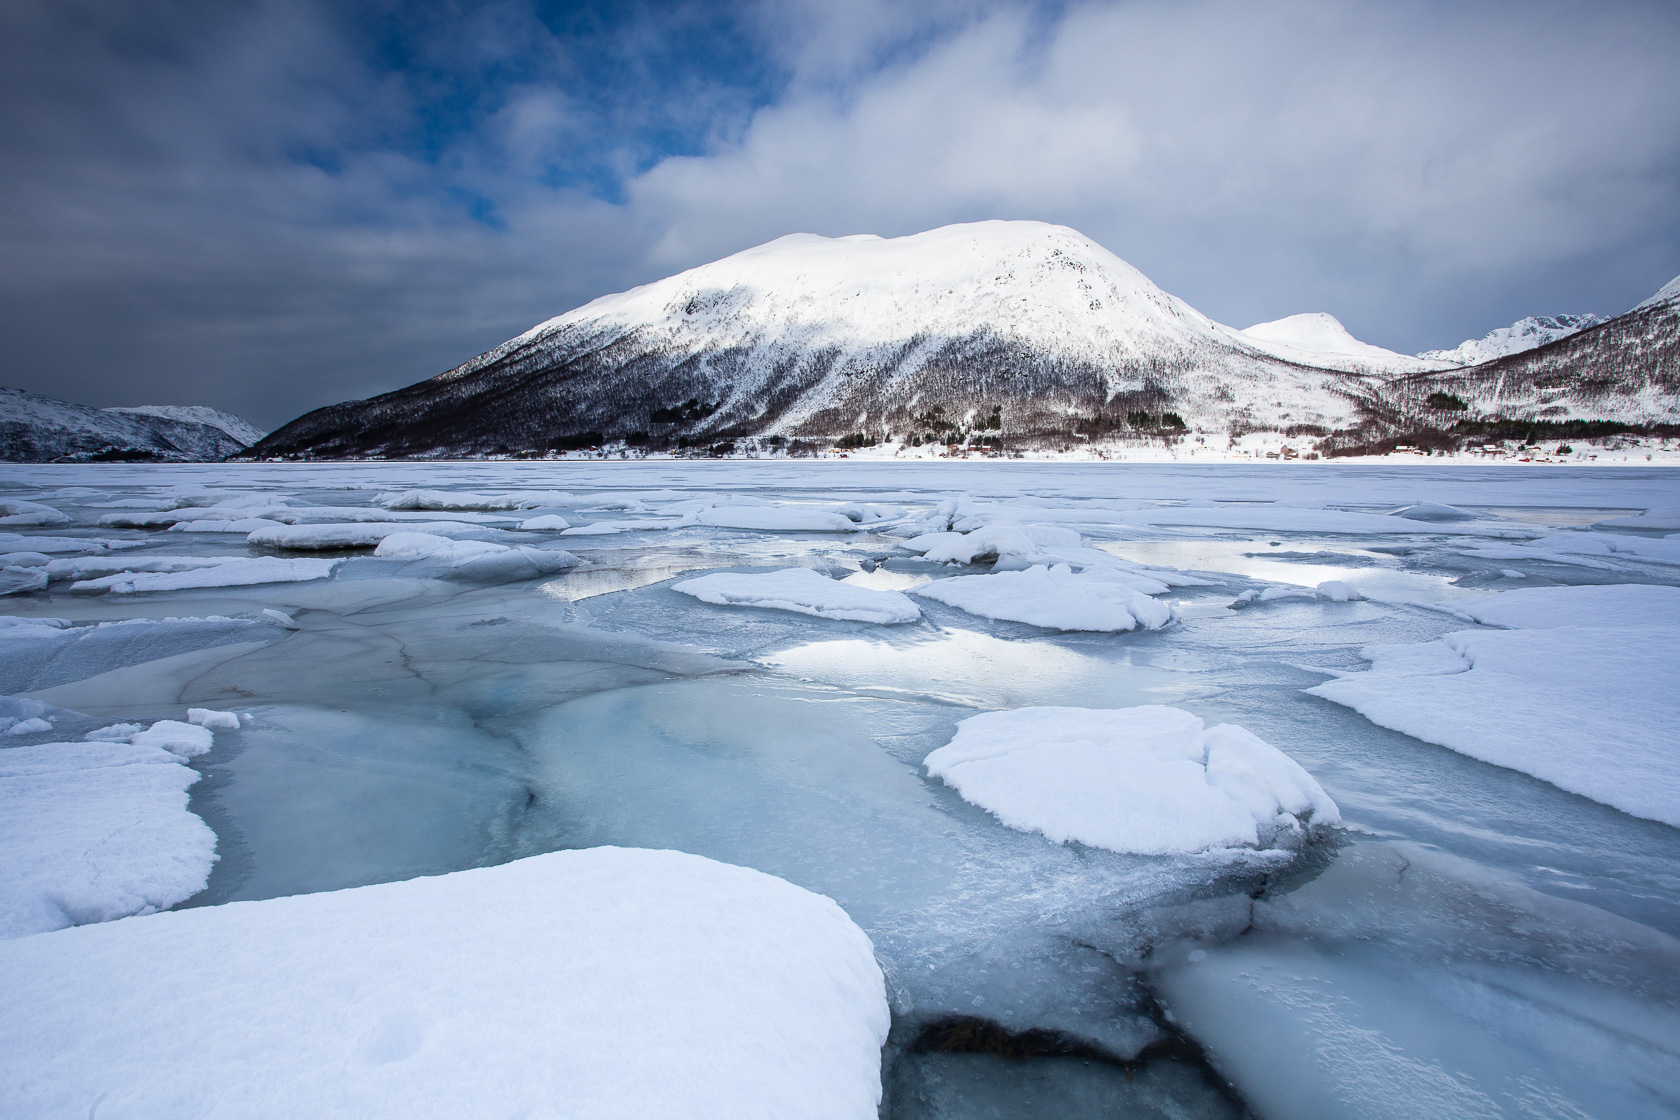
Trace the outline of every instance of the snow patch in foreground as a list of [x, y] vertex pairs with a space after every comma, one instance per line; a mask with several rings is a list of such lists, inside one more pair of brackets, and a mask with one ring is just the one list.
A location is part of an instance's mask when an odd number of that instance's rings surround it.
[[804, 567], [764, 573], [714, 573], [674, 584], [672, 589], [712, 604], [748, 606], [789, 611], [826, 618], [888, 624], [913, 622], [920, 617], [920, 609], [901, 592], [871, 589], [832, 579]]
[[1053, 566], [1036, 565], [1026, 570], [947, 578], [919, 587], [912, 593], [946, 603], [970, 614], [1067, 631], [1127, 631], [1139, 628], [1158, 630], [1172, 620], [1172, 607], [1135, 589], [1123, 573], [1092, 570], [1075, 574], [1066, 563]]
[[477, 1116], [876, 1118], [880, 1094], [880, 1051], [890, 1024], [883, 979], [868, 938], [833, 901], [763, 873], [672, 851], [599, 848], [542, 855], [495, 867], [333, 892], [193, 909], [0, 943], [0, 986], [14, 1010], [0, 1020], [0, 1110], [15, 1115], [81, 1114], [96, 1099], [102, 1114], [356, 1117]]
[[53, 743], [0, 750], [0, 938], [14, 938], [89, 922], [100, 922], [169, 907], [203, 890], [215, 858], [216, 836], [200, 818], [188, 811], [188, 790], [201, 776], [181, 762], [190, 751], [166, 749], [193, 737], [212, 738], [208, 729], [163, 720], [130, 742]]
[[924, 760], [928, 771], [1013, 829], [1039, 832], [1055, 842], [1074, 841], [1119, 852], [1143, 854], [1195, 853], [1214, 849], [1272, 846], [1302, 838], [1306, 832], [1340, 822], [1340, 811], [1311, 775], [1286, 755], [1239, 726], [1225, 724], [1206, 729], [1201, 718], [1175, 707], [1147, 705], [1121, 709], [1034, 707], [987, 713], [961, 721], [954, 739]]

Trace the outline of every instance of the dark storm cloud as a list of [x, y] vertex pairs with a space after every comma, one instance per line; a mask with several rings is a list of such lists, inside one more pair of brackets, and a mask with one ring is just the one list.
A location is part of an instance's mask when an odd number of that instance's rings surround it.
[[12, 3], [0, 16], [0, 243], [5, 249], [2, 382], [91, 403], [208, 402], [274, 425], [311, 406], [393, 388], [438, 371], [587, 299], [796, 230], [894, 234], [983, 217], [1040, 217], [1080, 228], [1207, 313], [1237, 325], [1303, 310], [1330, 310], [1367, 340], [1405, 350], [1449, 345], [1525, 314], [1626, 309], [1680, 269], [1680, 14], [1669, 4], [1266, 4], [1201, 2], [1062, 5], [405, 5]]

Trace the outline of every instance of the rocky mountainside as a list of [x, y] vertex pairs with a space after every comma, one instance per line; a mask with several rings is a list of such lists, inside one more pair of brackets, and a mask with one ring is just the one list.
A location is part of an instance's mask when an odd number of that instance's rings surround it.
[[1666, 421], [1674, 411], [1671, 319], [1657, 306], [1461, 373], [1447, 359], [1403, 355], [1360, 342], [1328, 314], [1299, 315], [1239, 331], [1220, 325], [1159, 288], [1125, 262], [1071, 229], [1042, 223], [996, 221], [953, 226], [901, 238], [789, 236], [560, 315], [444, 374], [381, 396], [323, 408], [293, 421], [249, 449], [248, 457], [447, 456], [535, 452], [623, 441], [650, 448], [715, 445], [747, 437], [770, 441], [866, 441], [886, 437], [1007, 439], [1015, 447], [1056, 447], [1087, 439], [1237, 436], [1254, 430], [1356, 443], [1454, 418], [1427, 404], [1433, 393], [1469, 392], [1465, 408], [1551, 410], [1615, 420]]
[[218, 461], [242, 450], [263, 436], [262, 431], [236, 415], [202, 406], [149, 406], [103, 409], [79, 405], [7, 387], [0, 387], [0, 461], [80, 461], [105, 460]]
[[1381, 389], [1379, 413], [1397, 426], [1447, 430], [1473, 420], [1566, 423], [1605, 422], [1639, 427], [1680, 424], [1680, 282], [1680, 278], [1629, 312], [1537, 347], [1464, 368], [1396, 378]]

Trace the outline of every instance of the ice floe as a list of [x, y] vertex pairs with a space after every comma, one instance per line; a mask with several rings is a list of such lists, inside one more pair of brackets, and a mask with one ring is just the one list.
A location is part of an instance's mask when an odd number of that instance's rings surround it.
[[[1140, 592], [1124, 574], [1093, 569], [1076, 574], [1066, 563], [1053, 566], [1036, 565], [1026, 570], [944, 578], [916, 587], [912, 593], [934, 599], [974, 615], [1067, 631], [1127, 631], [1140, 628], [1160, 629], [1173, 619], [1171, 606]], [[1155, 584], [1162, 592], [1168, 588]]]
[[1239, 726], [1224, 724], [1207, 729], [1200, 718], [1179, 708], [1147, 705], [1121, 709], [1030, 707], [982, 714], [962, 721], [952, 742], [927, 755], [926, 770], [1013, 829], [1041, 832], [1049, 839], [1139, 854], [1193, 853], [1216, 849], [1267, 846], [1301, 838], [1306, 831], [1340, 822], [1339, 810], [1314, 779], [1288, 756]]
[[1280, 586], [1249, 590], [1240, 594], [1231, 605], [1236, 608], [1256, 603], [1266, 603], [1280, 600], [1299, 599], [1345, 602], [1364, 600], [1364, 596], [1350, 584], [1339, 580], [1324, 581], [1312, 588]]
[[75, 582], [70, 587], [75, 592], [124, 594], [307, 581], [328, 578], [341, 561], [334, 559], [296, 559], [272, 557], [236, 558], [225, 563], [172, 572], [136, 572], [127, 570], [103, 577]]
[[[200, 778], [176, 753], [149, 742], [96, 742], [46, 744], [0, 749], [0, 938], [13, 938], [88, 922], [100, 922], [171, 906], [202, 890], [215, 857], [216, 837], [200, 818], [188, 811], [187, 789]], [[187, 728], [209, 738], [206, 728]]]
[[1680, 627], [1675, 624], [1680, 588], [1631, 586], [1527, 588], [1468, 603], [1445, 604], [1447, 609], [1484, 622], [1527, 629], [1453, 632], [1429, 643], [1373, 645], [1362, 651], [1372, 669], [1331, 680], [1306, 691], [1356, 710], [1375, 723], [1493, 764], [1522, 772], [1633, 815], [1680, 826], [1680, 754], [1674, 750], [1674, 728], [1680, 725], [1680, 694], [1673, 685], [1675, 666], [1680, 664]]
[[16, 1115], [82, 1114], [91, 1100], [109, 1115], [384, 1116], [542, 1115], [603, 1118], [784, 1116], [826, 1120], [876, 1120], [889, 1013], [883, 978], [869, 940], [834, 902], [760, 872], [671, 851], [595, 848], [537, 856], [494, 867], [342, 891], [193, 909], [17, 940], [0, 945], [0, 983], [11, 1009], [0, 1021], [0, 1110]]
[[463, 541], [420, 532], [404, 532], [385, 536], [374, 551], [376, 558], [427, 561], [443, 566], [452, 577], [475, 582], [504, 582], [533, 578], [574, 567], [580, 562], [577, 556], [562, 550], [546, 550], [528, 546], [510, 546], [480, 541]]
[[688, 514], [682, 519], [689, 524], [748, 530], [777, 531], [853, 532], [860, 528], [859, 524], [841, 514], [819, 509], [795, 507], [757, 507], [732, 505], [711, 507]]
[[265, 527], [252, 531], [246, 539], [249, 544], [260, 547], [308, 551], [323, 551], [377, 547], [386, 538], [396, 534], [428, 533], [434, 536], [451, 533], [482, 534], [483, 526], [461, 522], [359, 521], [344, 523], [319, 523]]
[[825, 618], [885, 624], [908, 623], [920, 618], [920, 609], [901, 592], [871, 589], [830, 578], [805, 567], [756, 573], [713, 573], [673, 584], [673, 590], [713, 604], [755, 607], [795, 612]]

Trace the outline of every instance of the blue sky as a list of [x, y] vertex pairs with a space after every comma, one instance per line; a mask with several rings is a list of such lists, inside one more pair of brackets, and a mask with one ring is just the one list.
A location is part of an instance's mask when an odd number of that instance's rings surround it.
[[541, 4], [515, 0], [473, 4], [16, 0], [0, 9], [0, 225], [4, 383], [92, 404], [209, 403], [273, 426], [311, 407], [386, 390], [442, 371], [543, 319], [591, 299], [791, 232], [904, 234], [955, 221], [1030, 217], [1077, 227], [1207, 314], [1237, 326], [1301, 311], [1331, 311], [1363, 339], [1405, 351], [1451, 345], [1528, 314], [1623, 311], [1680, 271], [1680, 5], [1635, 0], [1601, 3], [1064, 2]]

